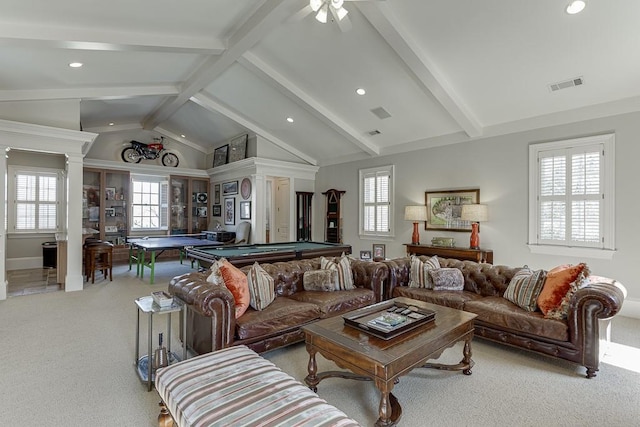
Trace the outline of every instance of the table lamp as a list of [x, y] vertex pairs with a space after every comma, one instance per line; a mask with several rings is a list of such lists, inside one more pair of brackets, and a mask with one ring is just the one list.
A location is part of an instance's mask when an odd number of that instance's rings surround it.
[[413, 221], [413, 225], [412, 244], [419, 244], [419, 239], [418, 222], [425, 221], [427, 220], [427, 209], [425, 205], [418, 205], [416, 206], [406, 206], [405, 209], [404, 219], [408, 221]]
[[479, 222], [484, 222], [488, 220], [488, 209], [487, 205], [477, 204], [466, 204], [462, 206], [461, 219], [467, 221], [471, 221], [472, 229], [470, 240], [470, 249], [480, 249], [479, 240]]

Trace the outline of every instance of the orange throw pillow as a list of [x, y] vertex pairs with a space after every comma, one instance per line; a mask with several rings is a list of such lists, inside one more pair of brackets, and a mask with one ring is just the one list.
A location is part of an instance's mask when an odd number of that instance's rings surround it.
[[234, 296], [235, 304], [235, 315], [236, 319], [243, 315], [249, 306], [250, 302], [250, 296], [247, 276], [240, 270], [225, 259], [223, 259], [219, 264], [219, 269], [224, 281], [225, 285]]
[[586, 264], [581, 263], [577, 265], [565, 265], [554, 268], [548, 272], [543, 288], [537, 300], [538, 306], [545, 316], [549, 311], [560, 306], [562, 300], [569, 290], [571, 285], [585, 269]]

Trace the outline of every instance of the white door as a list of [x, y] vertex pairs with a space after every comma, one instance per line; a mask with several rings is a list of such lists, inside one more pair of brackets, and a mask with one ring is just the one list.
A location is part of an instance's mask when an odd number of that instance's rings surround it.
[[275, 225], [274, 242], [286, 242], [291, 241], [290, 236], [290, 183], [288, 178], [277, 178], [275, 181]]

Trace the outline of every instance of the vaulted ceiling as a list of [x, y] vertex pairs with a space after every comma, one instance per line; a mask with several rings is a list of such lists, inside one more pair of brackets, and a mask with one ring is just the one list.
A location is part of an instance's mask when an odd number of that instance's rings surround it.
[[[636, 50], [640, 39], [640, 2], [636, 0], [589, 1], [584, 12], [572, 16], [563, 11], [569, 0], [453, 0], [345, 0], [349, 21], [316, 22], [307, 0], [116, 0], [106, 1], [68, 0], [3, 0], [0, 20], [0, 101], [80, 99], [82, 129], [122, 137], [145, 128], [206, 153], [241, 133], [257, 134], [309, 164], [325, 165], [622, 113], [640, 109], [640, 57]], [[582, 84], [553, 92], [548, 85], [579, 78]], [[82, 68], [69, 68], [69, 62], [83, 62]], [[366, 95], [356, 95], [356, 88], [365, 88]]]

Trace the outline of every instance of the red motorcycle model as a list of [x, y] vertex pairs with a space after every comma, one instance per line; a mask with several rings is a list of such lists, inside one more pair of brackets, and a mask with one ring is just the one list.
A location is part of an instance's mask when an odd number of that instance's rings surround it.
[[143, 159], [154, 160], [162, 156], [161, 161], [164, 166], [173, 167], [177, 167], [179, 163], [178, 156], [165, 150], [163, 142], [165, 137], [154, 138], [154, 143], [147, 144], [133, 140], [130, 141], [130, 146], [124, 148], [121, 153], [122, 161], [130, 163], [138, 163]]

